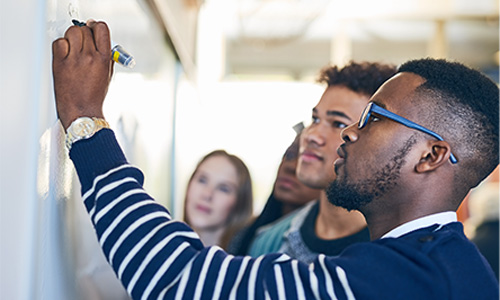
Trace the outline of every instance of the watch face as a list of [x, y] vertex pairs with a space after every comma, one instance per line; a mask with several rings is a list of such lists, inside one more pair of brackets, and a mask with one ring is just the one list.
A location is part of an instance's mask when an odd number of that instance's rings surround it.
[[84, 117], [76, 120], [72, 125], [70, 129], [72, 134], [76, 137], [85, 137], [95, 132], [96, 127], [95, 122], [90, 118]]

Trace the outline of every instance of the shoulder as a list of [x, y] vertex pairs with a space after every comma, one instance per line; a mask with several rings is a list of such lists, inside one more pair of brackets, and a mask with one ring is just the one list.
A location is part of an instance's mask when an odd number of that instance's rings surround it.
[[393, 263], [402, 262], [409, 267], [412, 263], [416, 263], [421, 266], [424, 261], [430, 264], [442, 265], [453, 261], [465, 259], [464, 254], [469, 252], [469, 255], [476, 256], [478, 252], [470, 241], [465, 237], [461, 223], [456, 222], [443, 226], [434, 225], [429, 227], [419, 229], [397, 238], [384, 238], [369, 242], [356, 243], [346, 248], [342, 256], [345, 257], [355, 256], [360, 258], [360, 260], [369, 260], [373, 265], [378, 263], [387, 264], [387, 260]]
[[260, 228], [257, 233], [255, 238], [250, 247], [249, 254], [255, 257], [264, 254], [277, 252], [280, 248], [285, 234], [290, 228], [293, 222], [298, 218], [302, 219], [301, 216], [310, 209], [310, 205], [309, 204], [304, 207], [297, 210], [279, 219], [274, 222]]
[[256, 257], [260, 255], [265, 254], [277, 252], [281, 245], [284, 232], [286, 232], [288, 229], [293, 216], [287, 216], [283, 218], [262, 228], [259, 230], [250, 246], [249, 251], [249, 255]]
[[[477, 286], [485, 294], [491, 295], [498, 294], [498, 283], [482, 257], [474, 246], [464, 235], [462, 225], [457, 222], [442, 226], [435, 225], [425, 228], [419, 229], [397, 238], [385, 238], [370, 242], [354, 244], [345, 249], [343, 253], [331, 262], [341, 267], [351, 276], [353, 289], [361, 289], [367, 275], [371, 275], [371, 280], [375, 283], [390, 280], [393, 286], [408, 286], [408, 282], [419, 281], [418, 290], [399, 292], [417, 295], [426, 289], [431, 299], [472, 299], [477, 290], [471, 290], [469, 286]], [[332, 258], [327, 258], [327, 263]], [[368, 271], [365, 266], [370, 266]]]
[[290, 226], [292, 230], [299, 230], [299, 229], [302, 225], [307, 217], [309, 213], [315, 206], [319, 205], [319, 200], [314, 200], [316, 201], [311, 201], [308, 203], [303, 207], [296, 211], [296, 212], [291, 220], [290, 219], [291, 226]]
[[267, 225], [258, 230], [258, 236], [262, 236], [270, 238], [271, 237], [281, 236], [291, 227], [300, 226], [310, 210], [314, 205], [317, 201], [311, 201], [304, 206], [279, 219], [274, 222]]

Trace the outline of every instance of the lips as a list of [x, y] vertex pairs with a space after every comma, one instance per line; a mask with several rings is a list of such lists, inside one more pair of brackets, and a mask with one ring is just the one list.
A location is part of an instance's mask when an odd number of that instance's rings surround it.
[[345, 161], [346, 153], [344, 148], [345, 144], [343, 144], [337, 148], [337, 153], [339, 157], [334, 163], [334, 169], [336, 174], [338, 174], [339, 169], [341, 165], [343, 165]]
[[209, 207], [202, 205], [197, 205], [195, 206], [196, 210], [197, 210], [207, 214], [210, 214], [211, 213], [211, 209]]
[[323, 160], [322, 156], [319, 155], [314, 152], [309, 150], [304, 150], [301, 155], [302, 161], [308, 162], [309, 161], [314, 161]]
[[345, 146], [345, 144], [341, 144], [337, 149], [337, 153], [340, 159], [341, 157], [342, 159], [346, 157], [346, 153], [344, 148]]
[[285, 176], [282, 176], [277, 178], [277, 186], [284, 189], [291, 189], [296, 187], [297, 185], [297, 181]]

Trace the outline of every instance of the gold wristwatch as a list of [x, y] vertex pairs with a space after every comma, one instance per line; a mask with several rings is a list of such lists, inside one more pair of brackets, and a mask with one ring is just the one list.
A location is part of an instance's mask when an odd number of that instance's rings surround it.
[[75, 142], [83, 139], [87, 139], [93, 136], [95, 133], [103, 128], [110, 128], [110, 127], [107, 121], [101, 118], [91, 117], [80, 117], [71, 123], [67, 130], [65, 142], [68, 150], [69, 151]]

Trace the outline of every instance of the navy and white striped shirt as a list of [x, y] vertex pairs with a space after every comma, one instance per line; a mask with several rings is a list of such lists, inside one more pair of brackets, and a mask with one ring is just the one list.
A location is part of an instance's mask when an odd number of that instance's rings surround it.
[[489, 299], [498, 298], [498, 285], [491, 271], [477, 250], [463, 235], [461, 224], [456, 222], [443, 226], [433, 226], [417, 230], [398, 238], [388, 238], [368, 243], [361, 243], [347, 248], [341, 256], [333, 258], [322, 255], [310, 266], [281, 254], [272, 254], [256, 258], [231, 256], [218, 247], [204, 247], [196, 234], [185, 223], [173, 220], [167, 210], [152, 199], [142, 188], [144, 178], [141, 171], [128, 164], [111, 130], [103, 129], [90, 139], [75, 143], [70, 153], [82, 185], [83, 200], [94, 226], [103, 252], [130, 295], [135, 299], [470, 299]]

